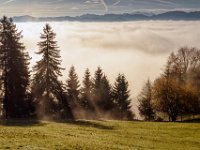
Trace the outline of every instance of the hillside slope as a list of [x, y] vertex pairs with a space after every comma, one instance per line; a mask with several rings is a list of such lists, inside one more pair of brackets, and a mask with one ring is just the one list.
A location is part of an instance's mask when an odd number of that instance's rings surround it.
[[0, 149], [40, 149], [50, 150], [53, 149], [85, 149], [89, 150], [106, 149], [126, 149], [124, 150], [133, 149], [169, 149], [174, 150], [183, 149], [198, 150], [200, 146], [200, 124], [196, 123], [155, 123], [133, 122], [107, 121], [87, 121], [65, 122], [39, 122], [41, 123], [35, 122], [13, 121], [6, 124], [0, 124]]

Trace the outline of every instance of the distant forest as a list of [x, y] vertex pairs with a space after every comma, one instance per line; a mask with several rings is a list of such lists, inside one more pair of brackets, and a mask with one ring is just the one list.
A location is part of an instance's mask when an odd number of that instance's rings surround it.
[[[48, 23], [45, 25], [41, 34], [36, 53], [42, 57], [31, 70], [29, 66], [31, 59], [24, 45], [21, 41], [22, 33], [18, 31], [16, 26], [12, 19], [4, 16], [0, 21], [0, 90], [0, 115], [2, 119], [25, 118], [58, 120], [56, 119], [106, 119], [129, 120], [134, 120], [135, 115], [131, 108], [131, 102], [129, 84], [124, 74], [118, 74], [114, 85], [111, 85], [106, 75], [100, 65], [95, 72], [94, 77], [92, 77], [89, 68], [86, 69], [83, 80], [81, 85], [74, 66], [71, 66], [65, 82], [58, 79], [62, 76], [62, 71], [60, 51], [56, 39], [56, 34]], [[158, 120], [162, 121], [167, 114], [169, 121], [176, 121], [180, 116], [181, 120], [186, 116], [194, 116], [200, 114], [200, 50], [195, 48], [189, 48], [185, 47], [180, 49], [177, 53], [172, 53], [169, 57], [163, 73], [152, 83], [148, 80], [138, 97], [139, 104], [138, 107], [141, 117], [145, 120], [151, 121]]]

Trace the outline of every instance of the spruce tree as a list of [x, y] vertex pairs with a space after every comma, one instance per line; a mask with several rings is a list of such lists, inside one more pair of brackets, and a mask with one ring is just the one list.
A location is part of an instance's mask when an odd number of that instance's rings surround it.
[[97, 118], [98, 117], [105, 118], [103, 117], [109, 118], [107, 117], [111, 118], [113, 117], [113, 113], [114, 103], [112, 97], [112, 92], [111, 94], [112, 89], [111, 84], [110, 84], [108, 79], [100, 67], [98, 67], [95, 73], [95, 75], [93, 81], [93, 99], [95, 106]]
[[80, 109], [80, 97], [79, 99], [80, 91], [80, 86], [77, 74], [76, 73], [75, 68], [74, 66], [70, 66], [72, 67], [70, 68], [68, 78], [66, 82], [67, 83], [66, 88], [67, 86], [67, 91], [70, 107], [72, 108], [73, 112], [76, 117], [79, 117], [79, 114], [78, 109]]
[[145, 85], [138, 97], [139, 105], [138, 110], [139, 108], [139, 112], [142, 117], [144, 117], [144, 119], [150, 121], [155, 119], [155, 113], [153, 107], [153, 101], [152, 86], [150, 80], [148, 80]]
[[81, 106], [87, 111], [94, 111], [94, 108], [93, 104], [94, 106], [92, 99], [93, 101], [92, 96], [92, 88], [93, 88], [91, 79], [91, 75], [89, 69], [87, 68], [85, 72], [84, 78], [83, 81], [83, 87], [81, 89]]
[[101, 95], [101, 99], [98, 104], [98, 105], [101, 109], [103, 112], [107, 112], [109, 111], [111, 113], [114, 106], [114, 105], [111, 94], [111, 86], [109, 82], [109, 81], [105, 75], [104, 75], [101, 82], [101, 86], [100, 91]]
[[31, 106], [31, 101], [32, 100], [28, 99], [28, 95], [29, 77], [30, 77], [28, 68], [29, 62], [29, 56], [27, 52], [25, 50], [25, 46], [20, 41], [22, 37], [21, 32], [18, 32], [16, 26], [11, 19], [4, 16], [1, 20], [0, 43], [1, 43], [0, 48], [0, 61], [2, 92], [4, 118], [6, 119], [11, 118], [21, 118], [28, 117], [30, 114]]
[[96, 118], [100, 118], [101, 116], [99, 103], [100, 105], [102, 98], [101, 86], [103, 77], [103, 72], [101, 68], [102, 67], [98, 67], [96, 71], [95, 72], [93, 80], [93, 89], [92, 91], [93, 103], [95, 107], [94, 106], [95, 110], [95, 114]]
[[61, 112], [59, 111], [64, 111], [69, 118], [73, 117], [72, 116], [70, 108], [63, 90], [64, 87], [61, 81], [58, 80], [59, 77], [62, 76], [61, 71], [62, 70], [61, 66], [60, 51], [55, 40], [56, 35], [49, 24], [46, 24], [40, 37], [42, 41], [38, 43], [39, 49], [40, 50], [35, 53], [42, 56], [42, 58], [39, 62], [38, 60], [37, 64], [33, 67], [34, 73], [32, 85], [32, 90], [36, 106], [37, 106], [37, 112], [39, 116], [43, 118], [47, 116], [48, 117], [59, 117]]
[[101, 68], [99, 66], [95, 72], [95, 73], [93, 81], [93, 97], [95, 105], [96, 105], [101, 101], [102, 97], [101, 88], [103, 76], [103, 72]]
[[130, 120], [132, 120], [134, 116], [131, 110], [131, 101], [129, 92], [128, 87], [129, 86], [128, 82], [123, 74], [119, 74], [117, 78], [112, 91], [112, 95], [115, 105], [115, 112], [117, 116], [115, 116], [119, 119]]

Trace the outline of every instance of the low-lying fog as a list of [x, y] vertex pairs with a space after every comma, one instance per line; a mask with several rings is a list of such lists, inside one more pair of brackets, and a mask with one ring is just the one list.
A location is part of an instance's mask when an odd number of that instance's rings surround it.
[[[200, 22], [198, 21], [193, 22], [187, 21], [139, 21], [137, 22], [92, 23], [68, 22], [52, 22], [50, 23], [57, 35], [56, 41], [57, 40], [61, 51], [62, 63], [62, 67], [67, 68], [63, 73], [63, 80], [67, 80], [68, 71], [71, 65], [75, 66], [80, 79], [82, 80], [85, 69], [88, 67], [93, 75], [97, 67], [100, 65], [112, 83], [120, 72], [125, 74], [130, 84], [131, 96], [134, 100], [141, 89], [145, 81], [149, 78], [153, 81], [161, 73], [168, 56], [172, 51], [175, 51], [182, 46], [196, 47], [200, 48]], [[31, 66], [35, 64], [35, 61], [40, 58], [34, 53], [38, 48], [37, 44], [40, 39], [40, 34], [45, 23], [17, 23], [18, 30], [23, 30], [23, 41], [32, 58], [31, 62]], [[133, 103], [133, 106], [136, 107], [137, 103]]]

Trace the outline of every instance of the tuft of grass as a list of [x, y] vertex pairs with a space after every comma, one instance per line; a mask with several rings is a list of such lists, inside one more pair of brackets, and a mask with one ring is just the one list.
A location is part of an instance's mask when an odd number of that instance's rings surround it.
[[200, 146], [200, 123], [178, 123], [156, 122], [145, 122], [111, 121], [89, 121], [85, 120], [52, 122], [44, 121], [38, 122], [34, 121], [20, 120], [12, 120], [0, 124], [0, 149], [9, 149], [16, 150], [14, 149], [46, 150], [100, 150], [119, 150], [117, 149], [126, 150], [140, 150], [144, 149], [173, 150], [187, 149], [194, 150], [199, 150]]

